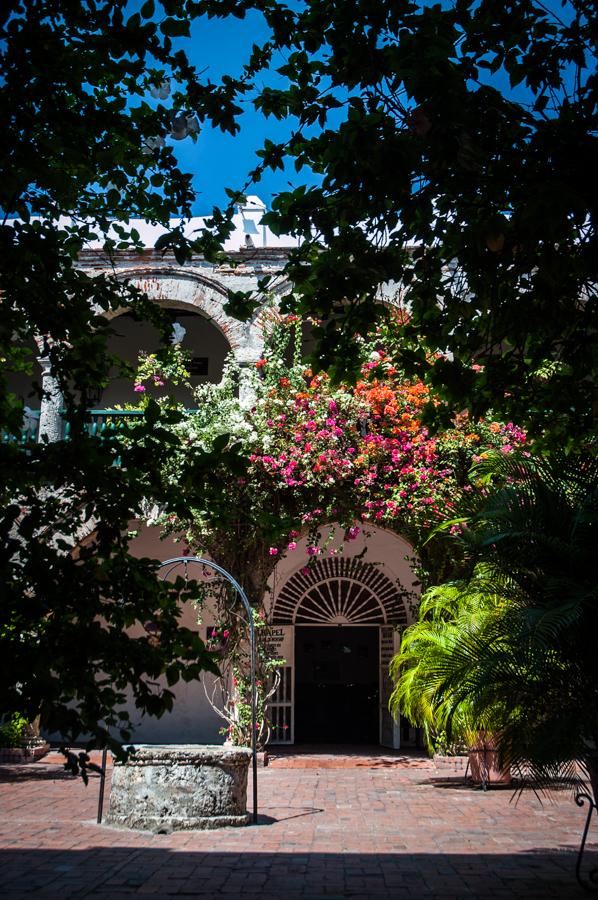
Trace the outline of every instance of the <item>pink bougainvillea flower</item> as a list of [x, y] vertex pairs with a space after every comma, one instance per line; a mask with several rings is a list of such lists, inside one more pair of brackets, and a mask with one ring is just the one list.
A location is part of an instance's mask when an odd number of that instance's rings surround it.
[[226, 628], [223, 632], [223, 638], [226, 639], [229, 637], [230, 631], [227, 629]]
[[274, 556], [278, 555], [279, 550], [275, 547], [270, 547], [269, 550], [269, 554], [270, 556]]
[[310, 546], [308, 547], [306, 553], [307, 551], [308, 556], [313, 556], [318, 555], [319, 551], [319, 548], [315, 546]]
[[146, 389], [144, 385], [140, 384], [136, 384], [134, 387], [134, 392], [141, 393], [145, 392]]
[[288, 543], [287, 548], [289, 551], [293, 551], [296, 549], [297, 545], [298, 544], [294, 541], [292, 541]]
[[300, 569], [300, 573], [305, 576], [309, 575], [310, 570], [309, 567], [305, 566]]
[[349, 541], [351, 540], [355, 540], [359, 534], [361, 530], [358, 526], [351, 526], [346, 530], [345, 535], [345, 540]]

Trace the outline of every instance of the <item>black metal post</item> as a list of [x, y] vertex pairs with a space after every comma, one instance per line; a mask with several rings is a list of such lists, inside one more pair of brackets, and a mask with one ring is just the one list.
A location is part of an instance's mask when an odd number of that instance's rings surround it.
[[253, 824], [257, 824], [258, 816], [257, 773], [257, 708], [256, 675], [257, 664], [256, 657], [256, 645], [255, 630], [251, 608], [249, 608], [250, 652], [251, 680], [251, 698], [252, 720], [252, 759], [253, 781], [253, 814], [252, 818]]
[[102, 757], [100, 777], [100, 782], [98, 804], [97, 823], [101, 824], [102, 820], [105, 788], [105, 780], [107, 760], [107, 748], [105, 747], [102, 752]]
[[586, 890], [598, 890], [598, 869], [594, 868], [588, 874], [589, 882], [581, 877], [581, 867], [585, 846], [593, 812], [598, 808], [592, 795], [584, 791], [579, 791], [575, 797], [575, 803], [582, 808], [587, 800], [589, 806], [576, 864], [576, 878], [579, 884]]

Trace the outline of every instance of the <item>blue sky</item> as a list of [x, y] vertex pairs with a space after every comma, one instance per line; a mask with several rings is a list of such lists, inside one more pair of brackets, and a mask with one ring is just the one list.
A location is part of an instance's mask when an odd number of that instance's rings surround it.
[[[208, 214], [214, 205], [223, 205], [227, 203], [225, 188], [240, 189], [244, 186], [247, 174], [258, 162], [255, 152], [261, 147], [266, 136], [274, 141], [284, 140], [291, 132], [294, 122], [279, 122], [273, 119], [266, 119], [253, 109], [248, 97], [244, 102], [246, 111], [239, 121], [241, 128], [239, 134], [233, 137], [204, 125], [196, 144], [189, 139], [174, 143], [175, 151], [184, 171], [194, 173], [194, 185], [198, 195], [194, 210], [195, 214]], [[222, 74], [239, 74], [253, 44], [261, 45], [268, 39], [268, 29], [259, 12], [252, 12], [241, 20], [231, 17], [224, 20], [202, 18], [193, 22], [190, 41], [182, 39], [181, 44], [203, 76], [217, 82]], [[284, 172], [267, 172], [260, 183], [249, 188], [247, 193], [256, 194], [269, 206], [277, 193], [302, 183], [314, 184], [318, 178], [307, 171], [297, 174], [292, 166]], [[500, 90], [510, 92], [515, 100], [525, 100], [525, 88], [521, 85], [512, 92], [504, 73], [498, 72], [492, 79], [494, 86]], [[560, 0], [547, 0], [545, 8], [559, 17], [570, 18], [571, 10], [569, 6], [562, 10]], [[277, 75], [264, 72], [264, 83], [275, 84]], [[286, 60], [281, 56], [273, 61], [275, 66], [282, 65]]]
[[[240, 132], [234, 137], [204, 126], [195, 145], [189, 139], [173, 144], [184, 171], [194, 172], [194, 185], [198, 193], [198, 199], [194, 210], [196, 214], [209, 213], [214, 205], [227, 203], [224, 188], [242, 189], [247, 174], [259, 162], [254, 152], [261, 147], [266, 136], [275, 141], [287, 137], [293, 125], [265, 118], [254, 110], [248, 99], [244, 104], [247, 110], [239, 121], [241, 126]], [[192, 24], [191, 44], [184, 42], [185, 49], [199, 71], [206, 70], [204, 76], [216, 82], [223, 73], [239, 74], [253, 44], [261, 45], [268, 39], [268, 30], [261, 15], [253, 12], [244, 19], [211, 20], [203, 19]], [[287, 172], [268, 172], [259, 184], [249, 189], [247, 193], [256, 194], [270, 207], [273, 195], [288, 188], [289, 180], [295, 185], [309, 180], [309, 172], [298, 176], [293, 167]], [[273, 83], [274, 76], [270, 76], [269, 83]], [[279, 64], [284, 64], [281, 56]]]

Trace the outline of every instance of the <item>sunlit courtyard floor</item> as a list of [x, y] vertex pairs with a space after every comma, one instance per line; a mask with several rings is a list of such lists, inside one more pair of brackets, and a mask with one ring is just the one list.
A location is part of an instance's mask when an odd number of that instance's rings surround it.
[[[541, 804], [530, 791], [515, 800], [511, 789], [477, 790], [463, 784], [463, 777], [434, 768], [430, 761], [407, 755], [402, 765], [399, 755], [357, 753], [359, 765], [333, 767], [323, 758], [319, 767], [309, 752], [309, 767], [274, 765], [258, 771], [260, 814], [259, 825], [208, 832], [138, 833], [95, 824], [99, 781], [93, 779], [87, 787], [64, 772], [56, 754], [30, 765], [0, 767], [0, 895], [5, 897], [68, 898], [116, 898], [147, 894], [155, 897], [213, 897], [308, 898], [375, 897], [404, 898], [567, 898], [587, 895], [575, 882], [576, 853], [585, 817], [567, 792]], [[585, 868], [598, 863], [598, 818], [586, 857]]]

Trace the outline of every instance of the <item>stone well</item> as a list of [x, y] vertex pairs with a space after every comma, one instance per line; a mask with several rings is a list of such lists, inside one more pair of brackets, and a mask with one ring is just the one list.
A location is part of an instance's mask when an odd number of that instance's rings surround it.
[[142, 830], [165, 831], [184, 829], [209, 829], [227, 826], [246, 825], [251, 818], [246, 809], [248, 768], [251, 758], [251, 749], [198, 745], [138, 745], [125, 762], [115, 762], [112, 780], [109, 813], [105, 820], [107, 824]]

